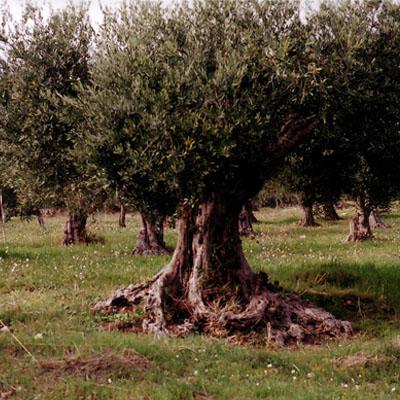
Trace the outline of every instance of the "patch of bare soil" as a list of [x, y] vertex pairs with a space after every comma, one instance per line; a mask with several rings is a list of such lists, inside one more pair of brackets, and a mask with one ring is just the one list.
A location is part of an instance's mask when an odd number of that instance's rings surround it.
[[150, 365], [150, 361], [131, 350], [127, 350], [120, 354], [109, 352], [91, 357], [74, 356], [66, 358], [62, 360], [45, 361], [39, 362], [44, 373], [52, 373], [59, 377], [65, 374], [86, 377], [97, 380], [101, 380], [105, 375], [109, 376], [111, 374], [120, 378], [128, 376], [135, 370], [147, 369]]

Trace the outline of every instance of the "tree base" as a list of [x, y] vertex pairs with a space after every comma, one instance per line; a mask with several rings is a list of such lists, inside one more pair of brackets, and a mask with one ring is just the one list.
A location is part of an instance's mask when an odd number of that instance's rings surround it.
[[374, 237], [371, 228], [369, 224], [368, 217], [367, 218], [357, 215], [351, 219], [349, 223], [349, 234], [346, 239], [346, 242], [359, 242], [368, 240], [372, 240]]
[[68, 246], [82, 244], [87, 245], [97, 243], [103, 243], [106, 241], [103, 237], [92, 234], [87, 232], [86, 228], [87, 216], [84, 214], [70, 214], [68, 219], [66, 223], [66, 227], [64, 231], [64, 236], [62, 244], [65, 246]]
[[315, 222], [313, 212], [312, 204], [310, 205], [303, 205], [303, 207], [304, 217], [298, 223], [299, 226], [308, 228], [311, 227], [320, 227], [321, 225]]
[[391, 228], [391, 225], [384, 222], [381, 218], [381, 216], [379, 210], [376, 210], [376, 209], [372, 211], [369, 217], [369, 223], [371, 227], [371, 229], [378, 229], [376, 228], [382, 229], [386, 229]]
[[349, 322], [336, 319], [332, 314], [293, 294], [282, 294], [279, 289], [269, 284], [265, 273], [254, 274], [255, 282], [252, 294], [245, 303], [240, 296], [232, 296], [232, 292], [225, 288], [226, 292], [206, 298], [206, 292], [193, 292], [187, 298], [178, 300], [174, 299], [168, 295], [171, 283], [171, 265], [167, 265], [162, 271], [149, 281], [118, 290], [106, 300], [95, 304], [94, 311], [113, 313], [136, 309], [142, 302], [147, 315], [141, 322], [141, 331], [159, 336], [184, 336], [193, 331], [203, 332], [212, 336], [240, 339], [245, 336], [257, 337], [268, 343], [275, 343], [281, 346], [290, 346], [304, 344], [317, 344], [328, 339], [351, 336], [352, 328]]
[[168, 335], [182, 336], [194, 331], [206, 333], [213, 336], [224, 337], [255, 332], [283, 346], [304, 343], [316, 343], [328, 338], [351, 335], [352, 330], [349, 322], [336, 320], [333, 315], [294, 295], [285, 295], [275, 286], [270, 284], [266, 273], [254, 273], [247, 262], [243, 251], [238, 228], [238, 219], [241, 208], [240, 204], [231, 209], [226, 206], [225, 197], [214, 194], [197, 208], [187, 207], [182, 210], [182, 215], [178, 225], [178, 238], [175, 251], [169, 264], [150, 280], [118, 290], [103, 302], [96, 303], [95, 310], [110, 312], [117, 312], [143, 305], [146, 315], [141, 324], [141, 330], [158, 336]]
[[141, 215], [142, 226], [137, 237], [136, 246], [132, 253], [135, 256], [154, 255], [171, 254], [173, 250], [171, 248], [167, 247], [164, 241], [164, 218], [160, 218], [156, 221], [151, 222], [143, 215]]

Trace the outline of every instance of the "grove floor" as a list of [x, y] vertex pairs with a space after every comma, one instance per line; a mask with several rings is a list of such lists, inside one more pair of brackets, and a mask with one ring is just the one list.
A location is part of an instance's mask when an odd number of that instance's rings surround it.
[[[400, 207], [384, 218], [392, 225], [392, 229], [376, 231], [376, 240], [355, 244], [343, 243], [347, 230], [347, 219], [353, 212], [351, 208], [341, 211], [342, 220], [334, 223], [323, 222], [320, 228], [299, 228], [296, 224], [301, 215], [296, 208], [275, 210], [265, 208], [255, 214], [261, 222], [255, 226], [256, 238], [243, 240], [246, 254], [254, 269], [265, 271], [286, 290], [299, 293], [331, 311], [337, 316], [352, 321], [356, 334], [349, 340], [293, 349], [282, 349], [269, 346], [239, 346], [198, 334], [182, 339], [157, 339], [145, 335], [100, 329], [104, 324], [103, 317], [92, 313], [89, 306], [97, 299], [106, 297], [113, 289], [151, 277], [168, 261], [168, 257], [134, 257], [130, 255], [139, 226], [139, 218], [134, 215], [128, 215], [128, 229], [118, 228], [118, 215], [97, 214], [89, 223], [91, 231], [105, 238], [104, 244], [70, 247], [60, 246], [65, 217], [47, 218], [44, 229], [32, 221], [11, 220], [0, 234], [0, 399], [193, 399], [383, 399], [400, 398], [400, 223]], [[169, 245], [173, 246], [176, 238], [174, 230], [168, 230], [166, 236]], [[123, 322], [126, 315], [112, 316], [115, 322]]]

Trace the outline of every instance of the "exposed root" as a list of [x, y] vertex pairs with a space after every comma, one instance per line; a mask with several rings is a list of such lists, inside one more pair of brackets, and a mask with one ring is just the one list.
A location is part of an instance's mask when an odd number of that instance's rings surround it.
[[352, 335], [352, 328], [350, 322], [337, 320], [332, 314], [295, 295], [286, 295], [274, 290], [270, 284], [266, 284], [265, 279], [257, 279], [257, 286], [246, 303], [234, 298], [228, 303], [223, 299], [205, 302], [197, 286], [195, 277], [196, 273], [192, 273], [190, 290], [187, 296], [187, 318], [176, 320], [174, 315], [166, 315], [165, 305], [166, 299], [166, 290], [171, 277], [172, 269], [168, 266], [151, 280], [145, 283], [116, 291], [107, 301], [96, 304], [95, 310], [117, 311], [123, 307], [127, 307], [138, 304], [141, 300], [145, 300], [144, 307], [148, 315], [143, 321], [142, 327], [143, 331], [159, 336], [167, 335], [174, 336], [183, 336], [194, 330], [199, 330], [218, 337], [228, 337], [235, 333], [244, 334], [255, 331], [260, 336], [268, 336], [268, 342], [274, 342], [282, 346], [319, 343], [323, 340], [339, 337], [346, 337]]
[[238, 227], [239, 205], [231, 210], [226, 207], [224, 198], [215, 194], [197, 209], [184, 208], [178, 227], [178, 240], [171, 262], [153, 278], [141, 284], [118, 290], [105, 301], [96, 304], [95, 309], [110, 312], [134, 308], [141, 303], [147, 315], [140, 317], [143, 331], [159, 336], [167, 335], [182, 336], [192, 331], [204, 332], [217, 337], [228, 337], [234, 335], [248, 335], [253, 332], [262, 337], [282, 345], [290, 345], [302, 343], [315, 343], [331, 337], [347, 336], [351, 334], [350, 323], [337, 320], [329, 313], [296, 296], [284, 295], [278, 287], [269, 283], [267, 273], [254, 273], [247, 262], [242, 249]]

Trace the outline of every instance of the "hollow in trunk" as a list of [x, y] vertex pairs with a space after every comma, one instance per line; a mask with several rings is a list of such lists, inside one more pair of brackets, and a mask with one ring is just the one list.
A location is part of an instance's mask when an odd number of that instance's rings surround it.
[[140, 255], [152, 255], [167, 254], [172, 252], [166, 245], [164, 241], [164, 218], [155, 218], [151, 220], [143, 215], [141, 213], [141, 228], [138, 235], [135, 248], [132, 255], [142, 256]]
[[142, 324], [142, 330], [157, 335], [183, 335], [196, 329], [217, 336], [227, 336], [237, 332], [258, 332], [269, 340], [273, 340], [282, 345], [317, 342], [323, 339], [351, 334], [351, 326], [348, 322], [335, 319], [333, 315], [294, 295], [285, 295], [268, 282], [267, 273], [253, 273], [244, 255], [238, 229], [238, 217], [242, 207], [224, 196], [214, 193], [196, 208], [185, 208], [178, 223], [178, 239], [176, 249], [169, 264], [150, 280], [118, 290], [105, 301], [96, 304], [94, 309], [112, 312], [123, 308], [136, 307], [143, 301], [147, 315]]

